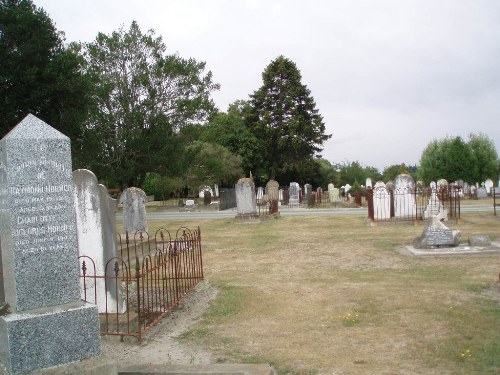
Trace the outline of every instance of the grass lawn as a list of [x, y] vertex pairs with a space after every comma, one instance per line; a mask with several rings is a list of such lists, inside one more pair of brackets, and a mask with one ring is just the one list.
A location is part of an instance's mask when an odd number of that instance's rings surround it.
[[[181, 226], [201, 227], [205, 278], [221, 290], [206, 315], [184, 338], [202, 344], [216, 354], [220, 362], [271, 363], [280, 374], [500, 374], [500, 290], [498, 284], [500, 269], [500, 255], [414, 257], [401, 255], [394, 250], [396, 246], [411, 243], [422, 231], [423, 225], [390, 225], [368, 226], [364, 216], [312, 216], [283, 217], [256, 224], [238, 223], [231, 219], [183, 220], [153, 221], [149, 223], [152, 230], [161, 226], [174, 230]], [[472, 234], [481, 234], [500, 241], [500, 218], [484, 214], [463, 214], [461, 223], [446, 223], [451, 229], [461, 229], [463, 242]]]

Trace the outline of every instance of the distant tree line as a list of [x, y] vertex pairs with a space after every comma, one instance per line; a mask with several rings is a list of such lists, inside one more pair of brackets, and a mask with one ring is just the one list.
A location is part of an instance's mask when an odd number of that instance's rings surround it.
[[168, 53], [161, 36], [156, 36], [154, 30], [143, 32], [135, 21], [126, 29], [122, 27], [108, 35], [101, 33], [90, 43], [65, 43], [64, 34], [57, 30], [46, 12], [28, 0], [0, 0], [0, 134], [1, 138], [29, 113], [34, 114], [69, 137], [72, 144], [73, 168], [90, 168], [108, 188], [140, 187], [160, 196], [185, 195], [188, 190], [196, 191], [199, 186], [216, 184], [231, 186], [241, 177], [252, 175], [257, 185], [263, 185], [271, 178], [285, 185], [292, 181], [326, 187], [331, 182], [340, 187], [348, 183], [355, 189], [364, 185], [366, 178], [390, 180], [403, 171], [425, 180], [442, 178], [472, 181], [498, 177], [498, 159], [493, 143], [486, 135], [472, 135], [468, 144], [457, 138], [431, 142], [423, 152], [420, 166], [390, 165], [381, 174], [375, 167], [363, 166], [358, 162], [331, 163], [320, 156], [324, 143], [332, 136], [325, 133], [325, 125], [309, 89], [303, 84], [300, 72], [294, 62], [280, 55], [266, 67], [262, 74], [262, 85], [250, 95], [248, 100], [237, 100], [224, 112], [215, 107], [211, 94], [220, 88], [209, 71], [205, 71], [205, 63]]

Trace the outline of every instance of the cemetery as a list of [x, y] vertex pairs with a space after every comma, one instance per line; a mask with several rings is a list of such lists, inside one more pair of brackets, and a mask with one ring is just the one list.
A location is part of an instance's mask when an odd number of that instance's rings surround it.
[[[285, 2], [184, 3], [156, 2], [152, 4], [7, 0], [0, 5], [0, 375], [119, 375], [123, 374], [274, 375], [389, 374], [500, 374], [500, 161], [498, 157], [498, 75], [491, 45], [495, 45], [497, 4], [461, 4], [450, 11], [449, 4], [435, 6], [415, 1], [410, 10], [398, 2], [360, 7], [348, 4]], [[263, 70], [259, 81], [258, 65], [272, 53], [278, 54]], [[131, 22], [105, 34], [123, 17]]]
[[[234, 189], [234, 219], [189, 219], [189, 215], [169, 220], [147, 220], [147, 196], [141, 188], [127, 188], [115, 200], [90, 170], [72, 170], [68, 138], [31, 114], [0, 142], [2, 197], [2, 238], [0, 278], [2, 310], [0, 317], [0, 360], [7, 374], [55, 368], [117, 373], [126, 369], [145, 370], [147, 366], [137, 364], [139, 350], [163, 353], [154, 355], [153, 366], [169, 367], [169, 347], [158, 348], [150, 338], [167, 327], [169, 314], [181, 314], [187, 299], [194, 310], [203, 289], [212, 291], [198, 317], [185, 328], [182, 342], [222, 355], [224, 359], [193, 353], [190, 365], [205, 366], [215, 362], [246, 363], [253, 357], [263, 364], [272, 363], [278, 374], [292, 367], [293, 373], [342, 371], [382, 372], [405, 367], [425, 372], [430, 368], [453, 372], [459, 368], [487, 370], [497, 368], [496, 333], [489, 328], [499, 324], [500, 284], [500, 230], [496, 215], [485, 213], [460, 215], [464, 189], [441, 180], [424, 188], [404, 174], [387, 184], [378, 182], [368, 189], [365, 203], [330, 184], [326, 193], [307, 184], [290, 183], [286, 190], [273, 180], [257, 190], [251, 178], [240, 178]], [[314, 215], [315, 207], [345, 210], [336, 204], [352, 200], [356, 208], [365, 205], [366, 214], [343, 216]], [[310, 211], [307, 217], [279, 216], [280, 209]], [[257, 221], [257, 225], [233, 225], [265, 216], [274, 217], [274, 221]], [[408, 223], [413, 225], [366, 226], [366, 220], [388, 223]], [[212, 197], [211, 187], [203, 187], [204, 201]], [[365, 337], [362, 347], [355, 343], [358, 335]], [[270, 371], [267, 364], [250, 371]], [[495, 188], [486, 193], [495, 202]], [[459, 359], [474, 352], [474, 360]], [[328, 360], [335, 353], [335, 364]], [[106, 340], [116, 336], [120, 341]]]

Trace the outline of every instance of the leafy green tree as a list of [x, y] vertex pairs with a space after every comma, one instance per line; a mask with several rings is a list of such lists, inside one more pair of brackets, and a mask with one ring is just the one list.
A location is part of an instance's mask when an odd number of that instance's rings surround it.
[[185, 185], [194, 191], [203, 185], [211, 185], [216, 184], [233, 186], [243, 174], [240, 157], [232, 153], [224, 147], [219, 145], [206, 142], [195, 142], [186, 148], [186, 169], [183, 174], [185, 181]]
[[135, 20], [127, 31], [121, 28], [110, 35], [99, 33], [95, 41], [84, 45], [82, 51], [86, 64], [86, 71], [92, 77], [95, 88], [96, 109], [90, 113], [85, 135], [85, 142], [91, 148], [97, 150], [88, 161], [89, 167], [112, 182], [118, 183], [123, 187], [134, 185], [140, 187], [147, 172], [155, 172], [161, 175], [178, 174], [182, 167], [181, 158], [176, 157], [183, 152], [183, 146], [180, 140], [179, 129], [188, 124], [206, 121], [215, 108], [210, 95], [212, 91], [217, 90], [219, 86], [213, 83], [211, 72], [204, 74], [205, 63], [166, 54], [166, 48], [161, 37], [156, 37], [153, 29], [143, 34]]
[[440, 140], [434, 140], [429, 143], [422, 153], [420, 161], [419, 176], [424, 182], [436, 181], [443, 178], [449, 181], [463, 180], [468, 182], [473, 183], [478, 173], [478, 167], [474, 156], [469, 146], [459, 137], [450, 137]]
[[72, 139], [73, 156], [78, 159], [81, 146], [82, 127], [87, 115], [87, 110], [91, 104], [90, 81], [81, 73], [82, 61], [71, 48], [65, 48], [63, 34], [57, 31], [51, 20], [44, 10], [36, 7], [30, 0], [0, 0], [0, 137], [2, 137], [31, 112]]
[[475, 162], [477, 166], [477, 174], [475, 177], [475, 182], [482, 182], [489, 178], [496, 180], [500, 173], [498, 155], [493, 141], [485, 134], [480, 133], [478, 134], [470, 134], [469, 136], [468, 145], [475, 159]]
[[323, 189], [327, 189], [329, 183], [335, 183], [338, 179], [337, 172], [334, 165], [333, 165], [327, 160], [320, 157], [314, 159], [314, 163], [316, 167], [315, 172], [310, 178], [309, 182], [315, 187], [322, 187]]
[[264, 146], [261, 141], [256, 138], [246, 125], [244, 119], [245, 114], [249, 109], [248, 103], [243, 101], [237, 101], [229, 106], [227, 113], [219, 112], [212, 117], [207, 125], [203, 127], [203, 132], [200, 136], [200, 140], [220, 145], [226, 148], [236, 155], [240, 155], [242, 162], [242, 167], [247, 177], [252, 171], [252, 175], [257, 178], [265, 171], [265, 162], [263, 158], [264, 152]]
[[383, 181], [387, 182], [392, 181], [400, 174], [411, 174], [407, 166], [403, 163], [401, 164], [397, 164], [391, 165], [385, 168], [382, 174], [382, 177]]
[[301, 83], [302, 76], [293, 61], [281, 56], [269, 64], [263, 72], [263, 85], [250, 96], [250, 111], [247, 116], [247, 123], [253, 133], [265, 146], [265, 160], [268, 164], [268, 179], [276, 179], [285, 176], [297, 175], [302, 170], [309, 170], [303, 166], [312, 162], [313, 157], [322, 150], [322, 144], [332, 136], [325, 134], [325, 125], [308, 88]]

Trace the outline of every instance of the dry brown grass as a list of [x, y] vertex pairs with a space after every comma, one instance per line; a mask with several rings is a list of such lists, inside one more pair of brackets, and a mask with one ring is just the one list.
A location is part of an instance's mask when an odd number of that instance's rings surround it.
[[[460, 374], [500, 372], [500, 308], [498, 302], [481, 292], [497, 282], [500, 269], [500, 256], [409, 257], [393, 251], [397, 245], [410, 244], [422, 230], [422, 225], [392, 225], [368, 226], [363, 216], [319, 216], [285, 217], [257, 224], [245, 224], [226, 219], [156, 222], [150, 223], [151, 227], [165, 226], [172, 230], [180, 226], [201, 227], [206, 280], [222, 289], [218, 298], [204, 319], [185, 338], [201, 343], [217, 354], [222, 362], [270, 362], [283, 374]], [[463, 240], [474, 233], [488, 235], [493, 239], [500, 239], [500, 219], [486, 214], [466, 214], [460, 224], [448, 223], [449, 227], [461, 230]]]

